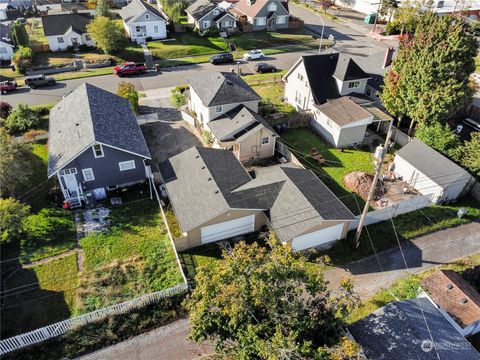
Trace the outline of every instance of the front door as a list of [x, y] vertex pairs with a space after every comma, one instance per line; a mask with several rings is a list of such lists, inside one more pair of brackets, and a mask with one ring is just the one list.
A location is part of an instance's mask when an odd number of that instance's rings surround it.
[[71, 39], [73, 47], [76, 48], [78, 47], [78, 42], [77, 38], [73, 38]]
[[71, 196], [76, 196], [78, 191], [78, 185], [77, 183], [75, 174], [64, 174], [63, 177], [65, 184], [66, 189], [68, 190]]
[[275, 29], [276, 27], [276, 17], [274, 14], [272, 17], [267, 20], [267, 28], [270, 29]]

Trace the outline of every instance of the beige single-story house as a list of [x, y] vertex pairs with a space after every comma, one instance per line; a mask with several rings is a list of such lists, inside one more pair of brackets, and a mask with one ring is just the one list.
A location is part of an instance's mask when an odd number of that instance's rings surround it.
[[317, 246], [326, 246], [346, 236], [349, 222], [357, 220], [345, 206], [320, 180], [314, 173], [290, 163], [274, 166], [259, 168], [252, 173], [247, 172], [233, 152], [219, 149], [192, 147], [160, 164], [160, 171], [171, 203], [183, 235], [175, 240], [175, 245], [179, 251], [251, 233], [267, 226], [272, 229], [284, 244], [290, 244], [294, 250], [302, 250]]
[[467, 171], [421, 141], [417, 139], [413, 140], [396, 152], [392, 168], [395, 173], [403, 178], [403, 180], [418, 191], [423, 195], [429, 198], [431, 202], [435, 204], [448, 202], [456, 199], [467, 193], [474, 181], [474, 179]]

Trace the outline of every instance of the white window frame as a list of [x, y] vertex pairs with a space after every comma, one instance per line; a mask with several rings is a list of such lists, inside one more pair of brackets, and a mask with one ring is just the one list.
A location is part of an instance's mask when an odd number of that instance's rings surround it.
[[278, 16], [277, 19], [277, 24], [285, 24], [286, 22], [286, 20], [288, 16]]
[[270, 140], [270, 138], [268, 137], [262, 137], [261, 142], [262, 145], [266, 145], [269, 144]]
[[149, 14], [145, 14], [145, 18], [147, 21], [150, 17]]
[[127, 161], [120, 162], [118, 163], [119, 167], [120, 172], [121, 171], [125, 171], [132, 170], [136, 168], [136, 165], [134, 160], [129, 160]]
[[213, 11], [213, 15], [216, 15], [214, 16], [219, 15], [219, 9], [214, 9]]
[[[92, 148], [94, 155], [95, 158], [102, 158], [104, 157], [104, 153], [102, 144], [95, 144], [91, 146], [93, 147]], [[97, 154], [97, 150], [94, 148], [97, 146], [101, 147], [99, 149], [101, 154], [99, 155]]]
[[85, 34], [85, 40], [87, 41], [91, 41], [91, 36], [89, 34]]
[[268, 6], [268, 11], [272, 12], [277, 11], [277, 4], [275, 2], [271, 2]]
[[303, 75], [301, 73], [297, 73], [297, 78], [301, 81], [303, 81]]
[[139, 25], [135, 26], [135, 32], [137, 33], [141, 33], [142, 31], [142, 26], [137, 26]]
[[159, 27], [158, 26], [154, 26], [154, 33], [158, 33], [159, 31]]
[[[83, 177], [85, 182], [94, 181], [95, 179], [94, 173], [92, 168], [84, 168], [86, 169], [82, 169], [82, 171]], [[91, 176], [88, 176], [89, 175]]]
[[69, 169], [64, 169], [60, 170], [60, 175], [75, 174], [77, 174], [77, 169], [75, 168], [67, 168]]
[[254, 24], [257, 26], [262, 26], [266, 25], [266, 18], [264, 17], [256, 17], [254, 21], [256, 22]]
[[215, 113], [218, 114], [222, 113], [223, 111], [223, 105], [218, 105], [220, 106], [215, 106]]
[[360, 86], [360, 81], [352, 81], [348, 83], [348, 87], [349, 89], [356, 88]]
[[332, 122], [333, 121], [329, 118], [327, 118], [327, 124], [329, 127], [333, 127]]
[[211, 27], [210, 26], [210, 21], [206, 20], [205, 19], [202, 23], [204, 29], [207, 28]]
[[61, 44], [65, 43], [65, 41], [63, 37], [57, 37], [57, 43]]
[[300, 91], [296, 90], [295, 95], [295, 101], [298, 105], [302, 105], [302, 98], [301, 94], [302, 95]]

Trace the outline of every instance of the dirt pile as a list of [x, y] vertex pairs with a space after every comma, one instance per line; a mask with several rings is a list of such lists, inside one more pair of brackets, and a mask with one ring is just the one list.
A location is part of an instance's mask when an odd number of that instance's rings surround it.
[[[363, 172], [358, 171], [354, 171], [345, 175], [343, 179], [345, 185], [349, 190], [354, 192], [358, 194], [362, 199], [366, 200], [369, 192], [372, 185], [373, 179], [373, 175]], [[377, 187], [376, 191], [374, 195], [374, 199], [378, 198], [381, 193], [381, 188], [377, 182]]]

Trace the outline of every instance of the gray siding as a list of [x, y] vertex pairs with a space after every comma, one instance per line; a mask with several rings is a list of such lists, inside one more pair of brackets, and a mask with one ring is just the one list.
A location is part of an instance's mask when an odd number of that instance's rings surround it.
[[[221, 15], [226, 13], [222, 10], [217, 8], [218, 12], [217, 15], [214, 15], [215, 10], [213, 10], [203, 18], [198, 21], [195, 21], [195, 25], [197, 26], [200, 31], [206, 30], [208, 27], [204, 27], [204, 21], [208, 21], [210, 22], [210, 26], [209, 27], [216, 26], [217, 26], [216, 22], [214, 22], [214, 19]], [[229, 19], [230, 20], [235, 20], [235, 18], [233, 17], [227, 17], [222, 20], [222, 22], [221, 27], [224, 28], [223, 24], [225, 20]]]
[[[61, 169], [77, 168], [76, 178], [78, 183], [82, 184], [84, 191], [88, 191], [98, 188], [117, 185], [125, 185], [131, 183], [140, 182], [146, 179], [145, 173], [145, 169], [142, 157], [106, 146], [103, 146], [104, 157], [100, 158], [95, 158], [91, 147], [87, 148], [83, 153]], [[135, 160], [135, 169], [123, 171], [120, 171], [118, 163], [130, 160]], [[94, 174], [95, 180], [86, 182], [83, 177], [82, 169], [92, 168]]]
[[[277, 5], [277, 9], [274, 13], [278, 16], [282, 16], [289, 15], [289, 14], [280, 2], [281, 1], [275, 0], [269, 0], [259, 13], [258, 13], [256, 17], [259, 18], [263, 18], [261, 17], [267, 18], [271, 13], [268, 9], [269, 5], [272, 3], [276, 3]], [[255, 25], [255, 22], [252, 23], [254, 32], [255, 31], [268, 29], [267, 28], [268, 19], [266, 19], [267, 23], [264, 25]], [[272, 29], [287, 29], [288, 27], [288, 19], [287, 19], [284, 24], [278, 24], [278, 23], [273, 26]]]
[[[145, 11], [142, 15], [137, 18], [134, 23], [145, 22], [155, 22], [160, 21], [164, 22], [164, 20], [159, 17], [155, 14], [149, 11]], [[148, 13], [149, 17], [147, 20], [146, 16]]]

